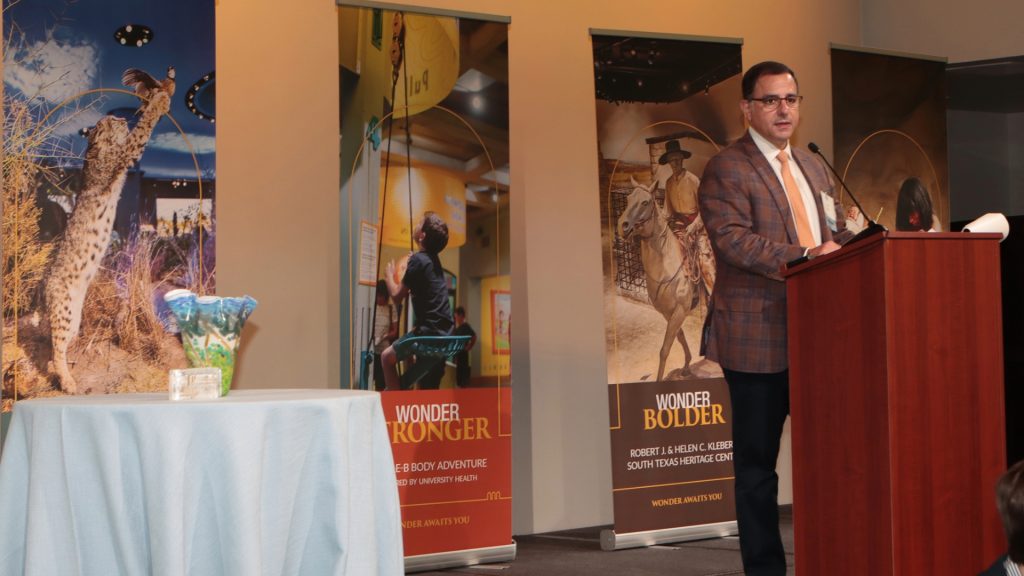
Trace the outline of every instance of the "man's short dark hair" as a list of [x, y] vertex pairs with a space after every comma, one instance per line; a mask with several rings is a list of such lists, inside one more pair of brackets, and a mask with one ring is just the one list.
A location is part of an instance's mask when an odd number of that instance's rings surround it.
[[742, 81], [742, 94], [744, 99], [750, 99], [753, 95], [756, 84], [761, 77], [767, 76], [787, 74], [791, 75], [799, 88], [798, 81], [795, 72], [785, 64], [773, 61], [765, 61], [754, 65], [744, 74]]
[[426, 212], [423, 219], [422, 230], [424, 237], [422, 243], [425, 250], [430, 253], [435, 254], [439, 253], [447, 246], [449, 238], [449, 233], [447, 224], [435, 212]]
[[1012, 466], [999, 480], [996, 487], [996, 498], [998, 511], [1002, 519], [1008, 542], [1008, 554], [1010, 559], [1017, 564], [1024, 564], [1024, 459]]
[[459, 306], [455, 308], [454, 314], [457, 315], [465, 316], [465, 310], [463, 306]]

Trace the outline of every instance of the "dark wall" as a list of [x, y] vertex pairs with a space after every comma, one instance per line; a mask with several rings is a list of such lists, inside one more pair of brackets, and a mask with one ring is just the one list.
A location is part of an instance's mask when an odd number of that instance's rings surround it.
[[[1024, 330], [1024, 265], [1024, 216], [1009, 216], [1010, 234], [1000, 245], [1003, 323], [1005, 404], [1007, 464], [1011, 465], [1024, 458], [1024, 419], [1020, 416], [1024, 401]], [[956, 222], [950, 227], [954, 231], [960, 231], [967, 222]]]

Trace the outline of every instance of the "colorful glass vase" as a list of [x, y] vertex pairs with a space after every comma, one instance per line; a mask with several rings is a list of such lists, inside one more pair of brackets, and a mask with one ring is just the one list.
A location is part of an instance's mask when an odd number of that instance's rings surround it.
[[243, 325], [256, 306], [258, 301], [248, 296], [235, 297], [199, 296], [186, 289], [176, 289], [165, 294], [164, 298], [169, 308], [176, 318], [187, 359], [192, 367], [216, 367], [222, 370], [221, 395], [226, 396], [230, 389]]

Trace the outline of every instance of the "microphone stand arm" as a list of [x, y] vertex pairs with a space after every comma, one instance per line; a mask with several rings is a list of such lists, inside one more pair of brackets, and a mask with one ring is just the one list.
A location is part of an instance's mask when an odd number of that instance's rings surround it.
[[835, 178], [846, 191], [868, 223], [867, 227], [861, 231], [843, 245], [849, 245], [887, 230], [883, 225], [879, 224], [870, 217], [860, 204], [856, 197], [835, 170], [822, 153], [817, 145], [808, 146], [814, 154], [818, 155], [833, 174]]

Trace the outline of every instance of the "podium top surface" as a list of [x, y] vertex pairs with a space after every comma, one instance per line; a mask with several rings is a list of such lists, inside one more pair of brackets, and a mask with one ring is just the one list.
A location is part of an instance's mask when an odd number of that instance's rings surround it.
[[884, 241], [902, 241], [911, 240], [916, 241], [925, 240], [929, 242], [954, 241], [998, 241], [1002, 239], [1002, 235], [998, 233], [931, 232], [912, 232], [886, 231], [886, 232], [869, 237], [854, 244], [847, 244], [841, 249], [826, 255], [804, 261], [792, 267], [784, 267], [781, 273], [783, 278], [788, 278], [808, 269], [830, 262], [856, 255]]

